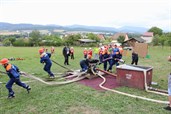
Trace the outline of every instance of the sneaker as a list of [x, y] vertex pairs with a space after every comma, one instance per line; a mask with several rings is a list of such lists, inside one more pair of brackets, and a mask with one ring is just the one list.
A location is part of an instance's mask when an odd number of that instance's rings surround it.
[[11, 99], [15, 97], [15, 94], [11, 94], [13, 95], [9, 95], [8, 98], [9, 99]]
[[54, 79], [55, 77], [54, 76], [50, 76], [49, 78]]
[[28, 93], [30, 93], [31, 87], [29, 86], [26, 87]]
[[169, 106], [163, 108], [166, 110], [167, 110], [171, 111], [171, 107]]
[[85, 70], [81, 69], [80, 72], [85, 72]]

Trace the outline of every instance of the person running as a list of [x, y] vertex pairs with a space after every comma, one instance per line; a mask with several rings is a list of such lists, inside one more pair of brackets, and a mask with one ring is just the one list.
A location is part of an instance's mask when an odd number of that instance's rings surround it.
[[40, 63], [46, 64], [44, 66], [44, 71], [45, 71], [49, 74], [50, 78], [54, 78], [54, 75], [51, 71], [51, 69], [52, 63], [50, 59], [51, 55], [50, 53], [45, 53], [43, 49], [39, 49], [40, 59]]
[[9, 95], [8, 93], [8, 98], [14, 98], [15, 96], [15, 94], [12, 88], [13, 84], [16, 83], [17, 85], [22, 87], [26, 89], [29, 94], [30, 89], [31, 90], [30, 86], [25, 84], [26, 83], [21, 82], [20, 77], [20, 73], [21, 75], [19, 68], [16, 66], [12, 64], [10, 64], [8, 59], [7, 58], [3, 58], [0, 62], [1, 65], [5, 68], [6, 72], [9, 77], [10, 80], [7, 82], [6, 87], [8, 89]]

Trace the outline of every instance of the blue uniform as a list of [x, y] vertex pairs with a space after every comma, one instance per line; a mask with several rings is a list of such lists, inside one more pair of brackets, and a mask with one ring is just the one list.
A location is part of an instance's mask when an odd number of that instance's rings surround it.
[[50, 68], [51, 70], [52, 63], [50, 59], [51, 55], [50, 53], [42, 53], [40, 57], [40, 63], [45, 63], [44, 68], [44, 69], [49, 75], [49, 76], [53, 77], [55, 75], [51, 72]]
[[88, 69], [89, 61], [88, 59], [84, 59], [86, 60], [81, 60], [80, 63], [81, 71], [86, 71]]
[[29, 86], [24, 83], [20, 81], [20, 75], [18, 67], [14, 65], [10, 64], [6, 65], [8, 66], [5, 66], [6, 71], [8, 76], [9, 76], [10, 80], [7, 82], [6, 87], [7, 88], [9, 92], [9, 96], [8, 97], [12, 96], [13, 98], [14, 94], [14, 90], [13, 92], [12, 87], [13, 83], [15, 83], [20, 86], [26, 89], [30, 89]]
[[[103, 63], [104, 66], [103, 67], [106, 72], [107, 68], [107, 63], [111, 64], [110, 63], [110, 60], [106, 60], [108, 61], [103, 61], [104, 65]], [[106, 59], [110, 57], [110, 54], [106, 53], [102, 55], [103, 59]]]
[[[112, 60], [111, 58], [110, 63], [110, 65], [108, 69], [108, 70], [112, 70], [113, 65], [119, 66], [117, 65], [119, 65], [118, 60], [119, 59], [121, 59], [123, 57], [119, 55], [121, 54], [119, 54], [120, 53], [118, 48], [115, 48], [113, 52], [115, 53], [111, 55]], [[118, 51], [118, 54], [117, 53]]]
[[119, 48], [113, 48], [113, 53], [115, 56], [118, 51], [119, 53]]

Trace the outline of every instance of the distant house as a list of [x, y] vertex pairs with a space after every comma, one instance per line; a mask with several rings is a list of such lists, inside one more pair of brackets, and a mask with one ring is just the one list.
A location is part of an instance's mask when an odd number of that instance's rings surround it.
[[128, 40], [128, 36], [127, 33], [117, 33], [112, 36], [111, 37], [112, 42], [117, 42], [117, 39], [121, 36], [122, 36], [126, 39], [124, 41]]
[[153, 39], [153, 32], [146, 32], [140, 37], [145, 40], [145, 43], [151, 43]]
[[98, 34], [97, 37], [101, 40], [99, 41], [104, 41], [105, 39], [104, 35], [102, 34]]
[[135, 43], [144, 43], [146, 41], [144, 39], [140, 38], [131, 38], [123, 42], [123, 46], [126, 47], [134, 47], [135, 45]]

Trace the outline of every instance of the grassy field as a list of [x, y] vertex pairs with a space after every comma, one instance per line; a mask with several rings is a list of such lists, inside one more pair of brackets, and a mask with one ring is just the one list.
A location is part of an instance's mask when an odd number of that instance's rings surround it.
[[[8, 81], [8, 77], [4, 74], [0, 74], [0, 82], [4, 82], [0, 86], [0, 114], [169, 114], [171, 113], [163, 109], [166, 105], [132, 98], [121, 95], [107, 91], [104, 92], [98, 91], [75, 82], [70, 84], [59, 86], [49, 86], [37, 81], [31, 82], [29, 84], [32, 88], [30, 95], [22, 88], [15, 85], [13, 86], [16, 96], [15, 98], [10, 100], [6, 98], [8, 93], [5, 87], [5, 83]], [[39, 47], [0, 47], [0, 59], [5, 58], [3, 57], [10, 58], [12, 57], [17, 58], [22, 58], [26, 60], [15, 61], [11, 61], [11, 63], [16, 65], [23, 71], [27, 72], [43, 79], [48, 78], [47, 73], [43, 71], [43, 65], [39, 61], [39, 56], [38, 51]], [[158, 83], [157, 88], [163, 89], [167, 90], [167, 77], [171, 70], [171, 63], [168, 63], [167, 56], [171, 54], [171, 51], [169, 47], [163, 47], [165, 48], [157, 47], [149, 47], [149, 52], [150, 58], [139, 58], [139, 65], [146, 66], [153, 66], [153, 81]], [[167, 101], [167, 97], [146, 92], [142, 90], [125, 87], [121, 87], [116, 89], [117, 90], [133, 94], [155, 99]], [[73, 60], [70, 59], [70, 65], [66, 67], [75, 70], [80, 69], [79, 62], [83, 58], [82, 47], [75, 47], [75, 59]], [[55, 55], [52, 56], [52, 59], [63, 65], [64, 59], [62, 55], [62, 47], [56, 47]], [[52, 70], [55, 73], [62, 73], [67, 71], [53, 63]], [[131, 63], [131, 56], [127, 56], [122, 58], [126, 60], [126, 65]], [[32, 80], [28, 78], [22, 77], [21, 78], [22, 81], [27, 81]], [[1, 65], [0, 70], [5, 71]]]

